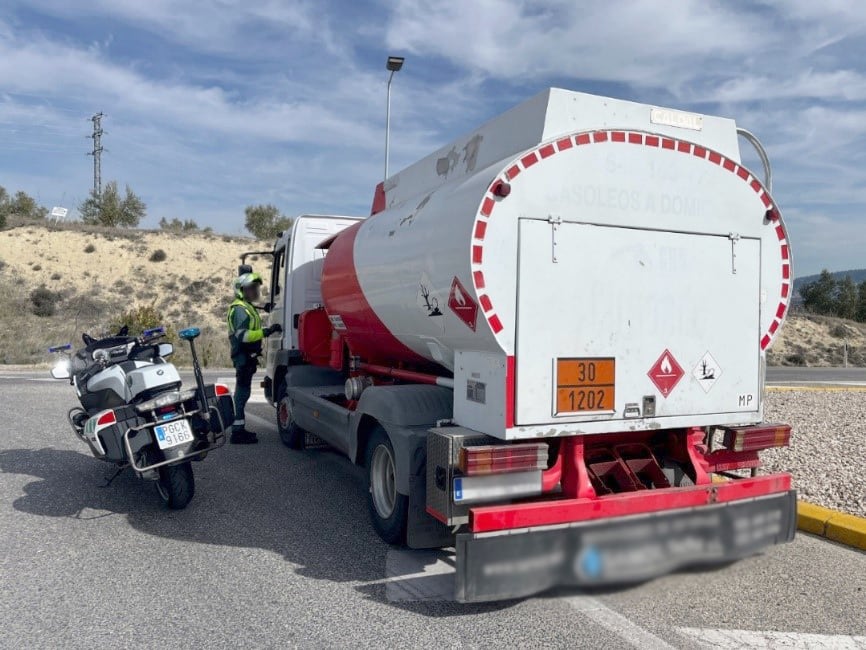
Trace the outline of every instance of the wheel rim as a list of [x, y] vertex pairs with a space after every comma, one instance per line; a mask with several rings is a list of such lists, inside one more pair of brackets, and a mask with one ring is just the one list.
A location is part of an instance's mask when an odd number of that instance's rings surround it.
[[396, 489], [395, 466], [391, 451], [384, 445], [378, 445], [373, 454], [370, 473], [370, 487], [374, 505], [380, 517], [386, 520], [393, 513], [396, 501]]
[[278, 413], [278, 423], [281, 429], [287, 429], [291, 420], [291, 414], [288, 402], [288, 398], [284, 398], [279, 402]]

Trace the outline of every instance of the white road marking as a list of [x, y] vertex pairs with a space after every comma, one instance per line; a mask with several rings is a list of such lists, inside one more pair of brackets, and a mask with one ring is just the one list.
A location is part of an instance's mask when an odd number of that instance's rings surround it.
[[[264, 391], [254, 379], [252, 389], [252, 393], [248, 403], [253, 404], [268, 404], [266, 397], [265, 399]], [[227, 385], [234, 394], [236, 383], [235, 377], [217, 377], [217, 383], [221, 383]]]
[[634, 623], [621, 614], [611, 609], [596, 599], [588, 596], [573, 596], [563, 599], [572, 607], [594, 622], [620, 638], [631, 646], [643, 650], [674, 650], [675, 646], [671, 645], [662, 639]]
[[[455, 593], [455, 559], [453, 550], [402, 550], [392, 549], [386, 554], [385, 579], [368, 584], [386, 584], [386, 596], [389, 602], [413, 602], [424, 601], [453, 602]], [[594, 598], [586, 596], [573, 596], [554, 599], [566, 603], [592, 621], [619, 637], [625, 643], [642, 650], [672, 650], [676, 648], [659, 637], [639, 626]]]
[[697, 642], [703, 647], [716, 650], [767, 649], [781, 648], [795, 650], [829, 649], [836, 650], [866, 650], [866, 636], [826, 635], [819, 634], [786, 632], [708, 629], [692, 628], [676, 628], [677, 632], [693, 642]]

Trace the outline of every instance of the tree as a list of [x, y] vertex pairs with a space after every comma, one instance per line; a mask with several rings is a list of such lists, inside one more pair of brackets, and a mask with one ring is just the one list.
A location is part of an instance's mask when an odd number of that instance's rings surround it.
[[190, 219], [182, 221], [178, 218], [174, 218], [170, 221], [163, 217], [159, 223], [160, 229], [172, 232], [186, 232], [199, 231], [200, 227], [194, 220]]
[[125, 191], [125, 197], [121, 198], [116, 181], [111, 181], [104, 188], [101, 196], [92, 190], [89, 197], [78, 207], [83, 222], [90, 225], [100, 225], [110, 227], [133, 227], [137, 226], [146, 213], [146, 207], [143, 201], [127, 185]]
[[8, 207], [9, 199], [7, 191], [4, 187], [0, 186], [0, 228], [5, 228], [8, 212]]
[[246, 218], [245, 227], [252, 235], [261, 240], [271, 240], [276, 238], [279, 233], [288, 229], [292, 223], [292, 219], [281, 215], [277, 207], [269, 204], [265, 205], [246, 206], [245, 212]]
[[834, 315], [836, 308], [837, 283], [832, 274], [825, 268], [821, 273], [819, 279], [811, 283], [804, 285], [800, 290], [800, 294], [802, 295], [805, 309], [810, 312], [822, 315]]
[[854, 320], [861, 322], [866, 322], [866, 280], [857, 285], [857, 300]]
[[858, 287], [849, 275], [838, 283], [838, 290], [836, 300], [836, 314], [843, 318], [850, 319], [854, 319], [857, 313], [858, 301]]
[[15, 193], [14, 197], [10, 197], [6, 189], [0, 186], [0, 227], [4, 227], [7, 216], [15, 215], [29, 219], [43, 219], [47, 216], [48, 212], [47, 208], [39, 205], [33, 198], [23, 191], [19, 191]]

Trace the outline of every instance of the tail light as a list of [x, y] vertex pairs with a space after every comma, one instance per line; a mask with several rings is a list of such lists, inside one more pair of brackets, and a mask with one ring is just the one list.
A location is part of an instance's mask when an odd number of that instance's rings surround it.
[[522, 444], [478, 446], [464, 447], [460, 450], [459, 468], [465, 476], [472, 476], [536, 470], [543, 470], [547, 468], [548, 458], [548, 445], [544, 443], [520, 443]]
[[769, 448], [789, 446], [790, 442], [791, 429], [790, 425], [778, 424], [765, 424], [754, 426], [725, 428], [724, 445], [728, 450], [736, 452], [758, 451]]
[[225, 396], [230, 394], [230, 391], [227, 385], [217, 383], [215, 386], [215, 395], [218, 397]]
[[116, 418], [115, 414], [113, 410], [107, 410], [100, 415], [97, 420], [97, 426], [100, 427], [111, 425], [116, 423]]

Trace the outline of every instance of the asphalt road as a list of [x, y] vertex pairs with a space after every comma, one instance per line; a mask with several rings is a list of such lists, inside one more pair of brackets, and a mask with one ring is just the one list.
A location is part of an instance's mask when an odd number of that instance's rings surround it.
[[866, 385], [866, 368], [823, 368], [817, 367], [813, 368], [793, 367], [768, 367], [766, 376], [768, 384], [785, 385]]
[[262, 443], [249, 447], [225, 447], [195, 466], [198, 494], [183, 512], [164, 511], [152, 487], [125, 473], [109, 487], [101, 487], [111, 468], [90, 457], [68, 428], [64, 412], [76, 403], [69, 385], [35, 380], [44, 374], [0, 372], [0, 597], [0, 648], [182, 647], [199, 648], [293, 647], [421, 647], [714, 648], [815, 646], [866, 648], [866, 554], [801, 534], [793, 543], [716, 570], [680, 573], [627, 589], [586, 594], [567, 590], [518, 601], [470, 606], [452, 602], [449, 554], [412, 552], [389, 548], [376, 537], [367, 520], [363, 472], [328, 451], [292, 452], [279, 443], [268, 405], [253, 404], [250, 426], [259, 430]]

